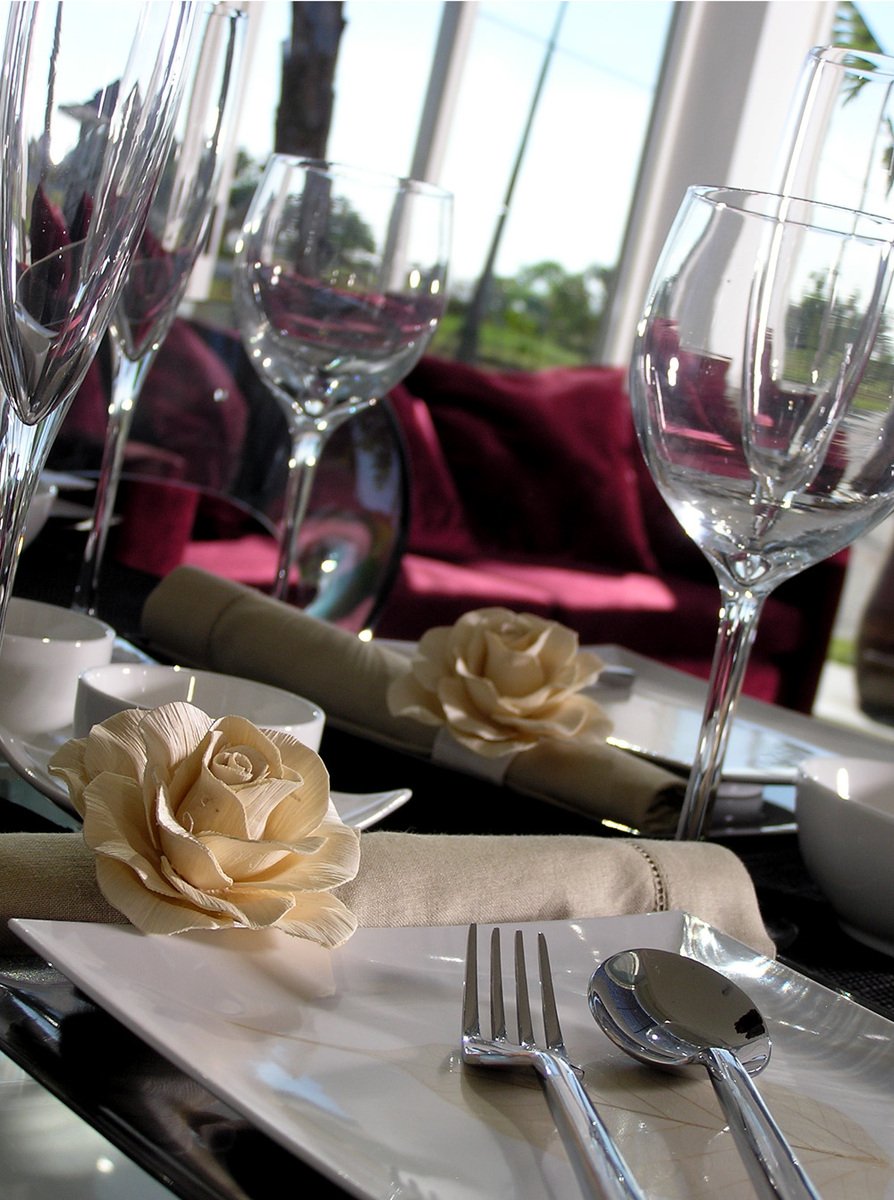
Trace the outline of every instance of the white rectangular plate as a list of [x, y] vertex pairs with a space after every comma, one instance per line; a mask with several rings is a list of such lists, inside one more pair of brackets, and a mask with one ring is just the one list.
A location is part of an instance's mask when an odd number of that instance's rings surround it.
[[[457, 927], [361, 930], [343, 947], [331, 953], [278, 933], [231, 932], [147, 938], [130, 927], [15, 920], [14, 930], [106, 1009], [296, 1154], [364, 1200], [437, 1196], [439, 1200], [521, 1200], [580, 1193], [536, 1079], [462, 1067], [458, 1052], [465, 930]], [[608, 953], [641, 945], [678, 950], [719, 968], [749, 991], [768, 1022], [774, 1045], [771, 1063], [758, 1081], [762, 1093], [825, 1199], [894, 1197], [894, 1025], [682, 914], [667, 913], [542, 924], [550, 944], [560, 1012], [570, 1053], [586, 1067], [586, 1085], [646, 1193], [667, 1200], [723, 1196], [728, 1200], [753, 1200], [753, 1191], [704, 1072], [662, 1073], [640, 1066], [610, 1044], [589, 1016], [585, 997], [588, 975]]]
[[[707, 690], [705, 681], [615, 645], [605, 645], [591, 648], [608, 663], [631, 667], [636, 674], [631, 688], [598, 687], [592, 691], [613, 722], [610, 742], [679, 769], [687, 769], [693, 761]], [[894, 743], [748, 697], [742, 696], [733, 722], [724, 768], [724, 779], [772, 784], [793, 783], [799, 763], [810, 757], [842, 756], [894, 760]]]

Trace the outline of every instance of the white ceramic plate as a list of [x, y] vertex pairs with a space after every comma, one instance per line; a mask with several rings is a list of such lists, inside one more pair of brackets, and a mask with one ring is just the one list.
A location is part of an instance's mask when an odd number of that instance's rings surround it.
[[[23, 739], [0, 726], [0, 754], [20, 776], [39, 792], [68, 813], [73, 812], [66, 786], [49, 773], [48, 765], [51, 757], [62, 744], [74, 735], [73, 730], [69, 727], [32, 740]], [[331, 798], [340, 817], [347, 824], [358, 829], [365, 829], [379, 822], [411, 799], [412, 789], [400, 788], [374, 793], [348, 793], [332, 791]]]
[[[705, 681], [613, 644], [588, 647], [608, 664], [630, 668], [634, 673], [632, 686], [597, 686], [590, 690], [614, 723], [610, 743], [681, 771], [687, 771], [692, 763], [706, 696]], [[743, 695], [733, 724], [725, 762], [724, 778], [731, 781], [777, 785], [796, 783], [798, 763], [809, 757], [849, 756], [894, 761], [894, 742], [841, 727]], [[410, 655], [415, 649], [414, 643], [382, 640], [382, 644]]]
[[[457, 1054], [465, 933], [461, 927], [361, 930], [340, 950], [329, 952], [270, 930], [146, 937], [130, 927], [14, 920], [11, 928], [102, 1006], [293, 1152], [364, 1200], [437, 1196], [439, 1200], [519, 1200], [580, 1194], [542, 1093], [532, 1077], [515, 1082], [502, 1073], [464, 1069]], [[894, 1025], [680, 913], [666, 914], [546, 923], [561, 1017], [570, 1053], [586, 1068], [586, 1085], [646, 1194], [668, 1200], [723, 1196], [727, 1200], [753, 1200], [754, 1193], [704, 1072], [662, 1073], [642, 1067], [611, 1045], [590, 1018], [584, 994], [589, 974], [606, 954], [642, 945], [681, 951], [724, 971], [750, 993], [766, 1018], [774, 1042], [771, 1062], [757, 1083], [825, 1200], [894, 1197]]]

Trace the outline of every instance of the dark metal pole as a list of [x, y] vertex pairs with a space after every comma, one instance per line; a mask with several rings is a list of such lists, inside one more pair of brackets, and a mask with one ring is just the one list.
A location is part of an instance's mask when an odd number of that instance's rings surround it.
[[526, 121], [483, 270], [478, 280], [463, 323], [457, 356], [461, 361], [472, 362], [477, 356], [480, 325], [485, 313], [498, 250], [518, 177], [550, 64], [557, 46], [558, 36], [569, 0], [561, 0], [530, 105]]

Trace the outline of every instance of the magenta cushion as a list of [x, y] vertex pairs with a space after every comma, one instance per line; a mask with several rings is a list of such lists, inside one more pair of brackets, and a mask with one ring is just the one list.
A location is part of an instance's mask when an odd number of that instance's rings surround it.
[[389, 392], [388, 401], [403, 434], [406, 449], [411, 498], [408, 546], [416, 553], [449, 560], [458, 560], [474, 557], [478, 551], [475, 538], [467, 523], [464, 509], [438, 439], [431, 412], [425, 400], [413, 395], [402, 383]]
[[[426, 403], [445, 467], [453, 481], [453, 493], [462, 506], [463, 525], [482, 554], [548, 555], [551, 560], [650, 571], [656, 566], [639, 503], [635, 461], [638, 452], [621, 369], [589, 366], [556, 368], [535, 372], [491, 371], [425, 356], [404, 381], [407, 392]], [[436, 520], [423, 511], [424, 530], [415, 526], [410, 549], [429, 551]], [[417, 480], [433, 467], [430, 459], [415, 461], [414, 474]], [[425, 500], [414, 493], [414, 502], [424, 506]]]
[[388, 601], [376, 625], [377, 636], [416, 640], [431, 627], [451, 625], [467, 611], [485, 607], [500, 606], [545, 617], [552, 617], [554, 602], [552, 594], [536, 583], [492, 571], [493, 563], [482, 564], [475, 561], [459, 564], [408, 553], [403, 556], [397, 577], [389, 593]]

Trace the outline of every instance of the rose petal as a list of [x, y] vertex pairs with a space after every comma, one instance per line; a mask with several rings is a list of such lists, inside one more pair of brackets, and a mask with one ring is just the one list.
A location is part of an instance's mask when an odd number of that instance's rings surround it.
[[294, 936], [315, 941], [324, 946], [333, 948], [343, 944], [357, 929], [357, 919], [340, 899], [328, 892], [300, 894], [296, 897], [294, 906], [287, 915], [278, 922], [278, 928]]
[[[198, 837], [184, 829], [174, 816], [164, 788], [160, 788], [156, 812], [160, 853], [170, 862], [172, 870], [192, 887], [212, 891], [223, 890], [234, 881], [225, 873], [206, 844]], [[165, 871], [165, 877], [170, 878], [170, 873]]]
[[500, 695], [517, 696], [526, 696], [544, 687], [544, 666], [535, 656], [509, 648], [499, 642], [500, 641], [491, 634], [488, 639], [488, 649], [487, 676]]
[[[287, 848], [289, 852], [263, 874], [246, 873], [239, 872], [233, 888], [237, 891], [244, 883], [268, 887], [313, 891], [337, 887], [355, 877], [360, 861], [360, 840], [358, 832], [344, 825], [338, 819], [321, 824], [318, 838], [307, 839], [305, 843]], [[237, 853], [236, 847], [230, 846], [220, 852], [221, 861], [229, 863], [228, 855]]]
[[78, 814], [82, 816], [83, 791], [91, 779], [105, 772], [131, 779], [141, 779], [145, 769], [146, 752], [138, 732], [143, 710], [127, 710], [115, 715], [102, 725], [96, 727], [87, 739], [73, 739], [65, 743], [52, 757], [49, 764], [50, 772], [64, 778], [69, 789], [69, 795]]
[[147, 768], [158, 771], [161, 776], [165, 777], [200, 745], [212, 724], [210, 718], [195, 706], [182, 702], [176, 702], [145, 711], [139, 729], [140, 736], [144, 739]]
[[157, 853], [157, 841], [147, 819], [146, 802], [141, 785], [135, 781], [104, 773], [89, 783], [84, 791], [83, 834], [89, 847], [96, 849], [106, 841], [126, 841], [135, 851], [149, 858]]
[[234, 926], [233, 920], [203, 911], [176, 899], [170, 899], [139, 885], [132, 871], [124, 864], [108, 857], [99, 857], [96, 865], [97, 883], [108, 903], [123, 914], [133, 925], [144, 933], [157, 934], [173, 934], [195, 929], [214, 929]]
[[292, 895], [269, 891], [243, 889], [237, 904], [231, 891], [217, 892], [194, 888], [180, 876], [173, 874], [170, 878], [171, 883], [194, 908], [220, 918], [229, 918], [231, 923], [253, 928], [263, 928], [274, 924], [293, 907], [294, 899]]
[[386, 697], [387, 704], [390, 714], [397, 716], [407, 716], [426, 724], [440, 724], [443, 719], [443, 714], [434, 692], [424, 691], [417, 679], [409, 671], [406, 675], [398, 677], [390, 684]]

